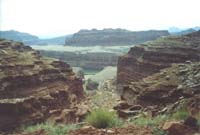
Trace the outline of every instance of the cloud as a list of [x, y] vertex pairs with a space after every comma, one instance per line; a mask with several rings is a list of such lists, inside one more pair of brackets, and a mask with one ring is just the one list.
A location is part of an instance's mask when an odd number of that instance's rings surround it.
[[184, 27], [188, 27], [195, 26], [200, 24], [200, 19], [198, 13], [200, 13], [200, 9], [199, 7], [200, 3], [199, 0], [0, 0], [1, 8], [0, 7], [1, 12], [0, 29], [3, 30], [13, 29], [26, 32], [32, 33], [38, 35], [59, 35], [73, 33], [81, 29], [89, 29], [96, 28], [100, 29], [105, 28], [124, 28], [132, 30], [160, 29], [165, 29], [172, 26]]

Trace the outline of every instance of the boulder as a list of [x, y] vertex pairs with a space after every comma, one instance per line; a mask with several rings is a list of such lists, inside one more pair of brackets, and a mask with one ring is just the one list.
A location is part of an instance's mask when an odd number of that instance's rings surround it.
[[188, 126], [183, 124], [184, 123], [176, 122], [166, 122], [163, 126], [163, 130], [165, 130], [169, 133], [166, 135], [192, 135], [197, 132], [197, 131]]
[[197, 122], [199, 121], [197, 119], [191, 116], [189, 116], [189, 117], [185, 119], [184, 124], [185, 125], [189, 126], [194, 129], [198, 130], [198, 127], [199, 129]]

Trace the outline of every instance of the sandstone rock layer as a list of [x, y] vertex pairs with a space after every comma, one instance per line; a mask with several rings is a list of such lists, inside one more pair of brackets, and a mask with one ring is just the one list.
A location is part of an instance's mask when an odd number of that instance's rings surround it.
[[122, 99], [127, 101], [131, 105], [141, 105], [144, 107], [144, 111], [150, 111], [154, 115], [162, 113], [171, 112], [184, 104], [190, 112], [191, 115], [194, 116], [200, 113], [200, 104], [199, 106], [200, 93], [200, 31], [187, 35], [178, 37], [171, 36], [169, 37], [165, 37], [149, 42], [145, 43], [142, 45], [133, 47], [127, 55], [120, 57], [118, 63], [117, 84], [118, 90], [120, 93]]
[[154, 73], [158, 72], [162, 69], [168, 67], [170, 67], [172, 63], [184, 63], [188, 61], [193, 61], [191, 62], [200, 61], [200, 31], [196, 32], [188, 35], [177, 37], [176, 36], [162, 37], [154, 41], [147, 42], [145, 43], [131, 48], [129, 52], [125, 55], [119, 58], [118, 62], [117, 83], [118, 90], [122, 90], [123, 86], [129, 84], [133, 81], [137, 81]]
[[5, 40], [1, 40], [0, 43], [0, 129], [6, 130], [18, 126], [22, 124], [30, 123], [34, 123], [43, 121], [52, 115], [53, 110], [60, 110], [71, 107], [75, 104], [79, 102], [84, 97], [81, 79], [77, 78], [69, 65], [59, 60], [41, 57], [39, 52], [34, 50], [28, 46], [24, 46], [22, 43]]

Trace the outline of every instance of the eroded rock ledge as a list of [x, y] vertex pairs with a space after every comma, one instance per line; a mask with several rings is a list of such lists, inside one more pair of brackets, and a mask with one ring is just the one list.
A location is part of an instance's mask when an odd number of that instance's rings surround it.
[[[127, 114], [134, 113], [133, 115], [137, 113], [142, 111], [147, 112], [151, 112], [153, 116], [162, 113], [171, 113], [179, 107], [184, 104], [190, 112], [192, 116], [199, 114], [200, 106], [199, 102], [200, 100], [200, 46], [200, 31], [184, 36], [178, 37], [164, 37], [151, 42], [148, 42], [142, 45], [131, 48], [131, 49], [127, 55], [120, 57], [118, 65], [117, 82], [117, 86], [121, 96], [121, 99], [126, 101], [128, 104], [127, 108], [120, 108], [123, 110], [117, 109], [121, 114]], [[139, 109], [134, 108], [139, 106]]]
[[[13, 128], [22, 124], [30, 124], [40, 122], [50, 118], [60, 122], [62, 119], [58, 117], [63, 113], [63, 108], [66, 115], [70, 113], [75, 114], [71, 116], [67, 122], [73, 122], [78, 121], [76, 114], [77, 108], [75, 107], [80, 101], [84, 96], [81, 79], [77, 78], [69, 65], [59, 60], [41, 57], [39, 52], [34, 50], [28, 46], [24, 46], [23, 43], [6, 40], [1, 40], [0, 43], [0, 130], [7, 130]], [[76, 108], [74, 111], [70, 110], [72, 108]]]
[[119, 58], [118, 62], [117, 83], [117, 87], [119, 91], [121, 91], [125, 85], [130, 84], [131, 82], [140, 80], [143, 78], [153, 74], [154, 73], [158, 72], [162, 69], [168, 67], [170, 67], [172, 63], [185, 63], [188, 61], [194, 62], [196, 61], [200, 61], [200, 31], [193, 33], [185, 36], [177, 37], [176, 36], [162, 37], [154, 41], [147, 42], [141, 45], [136, 46], [130, 49], [130, 50], [127, 55], [125, 55]]

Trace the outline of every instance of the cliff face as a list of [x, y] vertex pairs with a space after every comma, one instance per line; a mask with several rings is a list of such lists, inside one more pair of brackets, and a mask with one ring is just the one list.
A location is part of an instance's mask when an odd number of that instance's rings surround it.
[[82, 30], [72, 36], [72, 38], [66, 40], [66, 45], [81, 46], [88, 46], [101, 45], [105, 46], [112, 45], [131, 45], [145, 42], [146, 41], [153, 40], [161, 36], [166, 36], [170, 34], [166, 31], [157, 31], [153, 30], [149, 31], [142, 31], [134, 32], [126, 30], [120, 29], [110, 29], [98, 30], [94, 29], [92, 30]]
[[[186, 107], [185, 109], [189, 110], [192, 116], [198, 115], [200, 112], [200, 82], [200, 31], [185, 36], [177, 37], [169, 37], [161, 38], [152, 42], [148, 42], [142, 45], [133, 47], [127, 55], [120, 57], [118, 63], [117, 82], [117, 86], [119, 91], [121, 95], [121, 99], [126, 100], [129, 104], [134, 106], [129, 108], [134, 108], [135, 105], [140, 107], [144, 112], [146, 111], [151, 113], [151, 115], [155, 115], [165, 113], [170, 113], [184, 105]], [[124, 111], [119, 110], [120, 113]]]
[[133, 82], [124, 88], [123, 95], [122, 93], [123, 98], [127, 99], [128, 102], [132, 104], [141, 104], [144, 106], [150, 106], [155, 105], [162, 106], [170, 103], [174, 103], [180, 99], [180, 97], [185, 98], [195, 97], [196, 95], [200, 96], [200, 92], [199, 90], [200, 86], [199, 81], [200, 83], [200, 65], [199, 61], [194, 63], [184, 64], [174, 64], [170, 67], [164, 69], [159, 72], [144, 78], [142, 80]]
[[[62, 112], [63, 109], [68, 109], [72, 107], [77, 103], [83, 98], [83, 94], [82, 81], [76, 77], [69, 65], [63, 62], [53, 59], [41, 57], [38, 51], [34, 51], [31, 47], [25, 46], [19, 42], [14, 42], [6, 40], [0, 40], [0, 46], [1, 50], [0, 51], [0, 128], [5, 130], [21, 125], [19, 124], [34, 123], [43, 121]], [[75, 121], [75, 119], [71, 117], [71, 121]]]
[[160, 38], [154, 41], [144, 43], [144, 44], [131, 48], [129, 52], [124, 56], [123, 56], [118, 59], [117, 84], [118, 90], [122, 90], [123, 86], [129, 84], [133, 81], [137, 81], [152, 74], [157, 72], [161, 69], [171, 66], [172, 63], [184, 63], [188, 61], [200, 61], [200, 33], [198, 30], [198, 32], [190, 34], [185, 36], [177, 37], [173, 36], [165, 37]]

